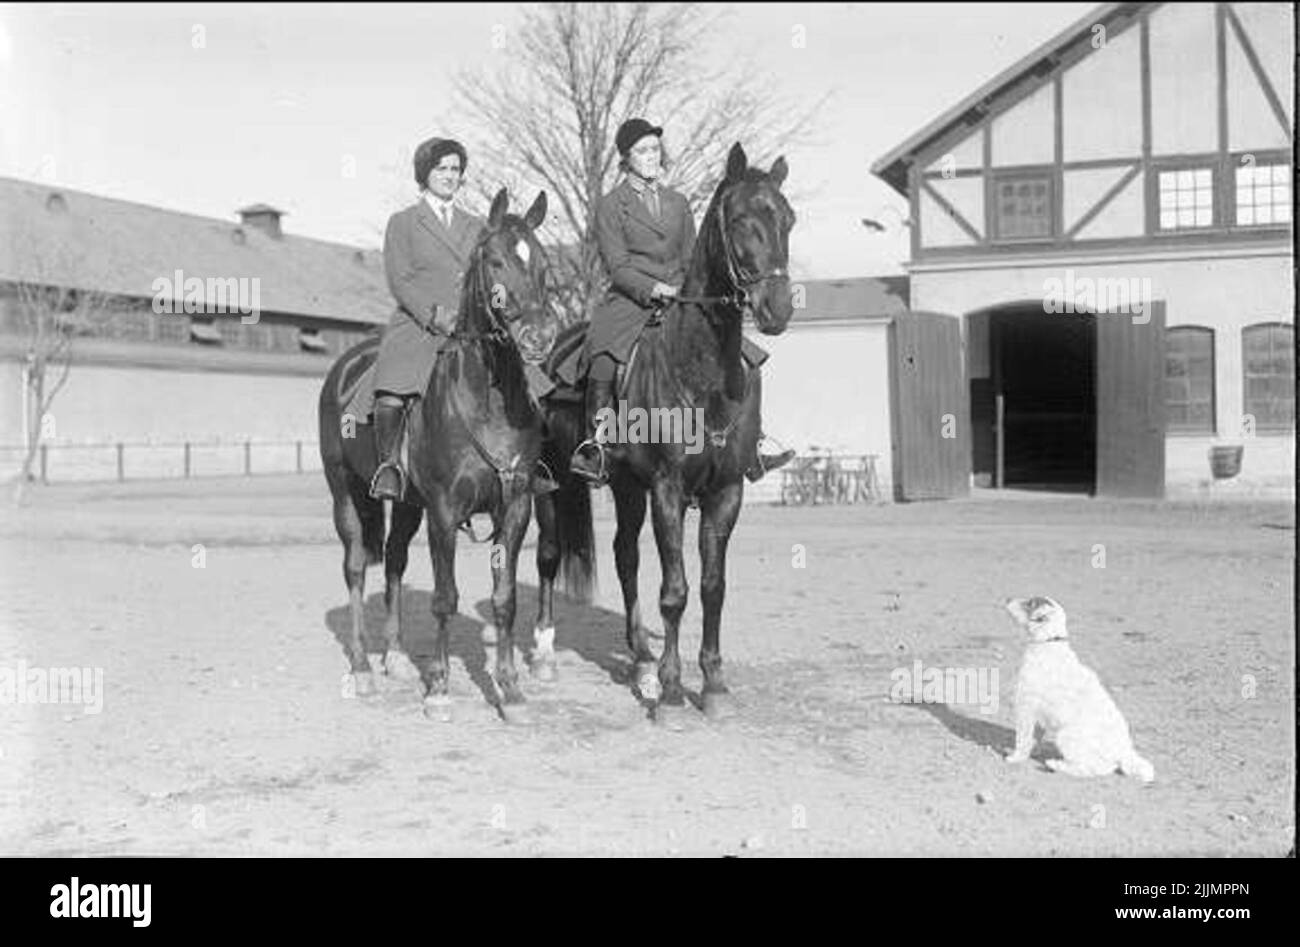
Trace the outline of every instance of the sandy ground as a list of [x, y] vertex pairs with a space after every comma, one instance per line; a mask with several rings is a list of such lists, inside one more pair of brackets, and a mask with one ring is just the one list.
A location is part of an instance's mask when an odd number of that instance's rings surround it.
[[[603, 507], [597, 526], [603, 582], [596, 608], [558, 601], [558, 682], [524, 680], [535, 722], [508, 726], [486, 701], [482, 630], [489, 586], [486, 547], [461, 547], [461, 610], [452, 645], [453, 722], [426, 719], [416, 685], [383, 680], [375, 698], [347, 698], [339, 635], [347, 624], [346, 599], [324, 481], [317, 475], [45, 489], [0, 519], [0, 666], [103, 668], [102, 713], [67, 704], [0, 704], [0, 852], [7, 854], [474, 854], [1283, 855], [1294, 838], [1294, 512], [1290, 503], [1112, 503], [1065, 496], [865, 508], [747, 507], [733, 540], [722, 647], [740, 714], [718, 723], [689, 711], [676, 730], [654, 721], [626, 684], [621, 615], [610, 550], [613, 523]], [[1023, 645], [999, 605], [1007, 595], [1051, 594], [1068, 608], [1076, 651], [1106, 682], [1158, 776], [1150, 787], [1119, 776], [1081, 781], [1032, 764], [1008, 766], [1015, 671]], [[998, 670], [997, 705], [891, 702], [891, 672], [919, 662], [925, 667]], [[409, 648], [428, 645], [430, 571], [422, 534], [413, 551], [405, 610]], [[699, 607], [693, 512], [688, 518], [692, 596], [682, 627], [687, 687], [698, 687]], [[646, 528], [641, 587], [650, 626], [657, 629], [658, 563]], [[536, 583], [530, 550], [522, 573], [521, 645], [530, 645]], [[371, 629], [379, 631], [381, 574], [372, 568], [367, 593]]]

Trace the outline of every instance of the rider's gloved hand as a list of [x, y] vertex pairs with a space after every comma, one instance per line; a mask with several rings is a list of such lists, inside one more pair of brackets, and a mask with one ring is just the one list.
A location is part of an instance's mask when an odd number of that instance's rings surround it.
[[678, 287], [673, 286], [660, 282], [656, 282], [651, 292], [651, 300], [665, 300], [675, 298], [679, 292]]

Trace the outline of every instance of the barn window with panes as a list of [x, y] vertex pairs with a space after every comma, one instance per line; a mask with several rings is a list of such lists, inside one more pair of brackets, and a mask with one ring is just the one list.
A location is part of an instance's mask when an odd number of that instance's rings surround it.
[[1213, 225], [1213, 171], [1209, 168], [1186, 168], [1175, 170], [1163, 170], [1158, 173], [1159, 223], [1161, 231], [1174, 231], [1209, 227]]
[[1212, 329], [1199, 327], [1182, 326], [1166, 329], [1165, 394], [1168, 430], [1189, 433], [1213, 433], [1215, 425], [1214, 408], [1214, 338]]
[[1236, 168], [1236, 223], [1243, 226], [1289, 224], [1292, 218], [1291, 173], [1289, 164], [1279, 163], [1275, 164], [1260, 164]]
[[1050, 237], [1052, 233], [1052, 191], [1050, 178], [1046, 176], [1004, 178], [995, 182], [996, 234], [1001, 239], [1017, 239]]
[[1295, 389], [1294, 350], [1294, 326], [1282, 323], [1269, 323], [1249, 326], [1243, 330], [1243, 350], [1244, 414], [1254, 417], [1255, 431], [1288, 430], [1294, 427]]

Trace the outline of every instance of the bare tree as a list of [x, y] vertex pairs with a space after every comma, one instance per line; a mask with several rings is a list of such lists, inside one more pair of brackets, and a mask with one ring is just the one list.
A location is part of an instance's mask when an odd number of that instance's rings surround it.
[[55, 399], [67, 382], [74, 360], [74, 344], [78, 335], [90, 333], [112, 313], [120, 308], [115, 297], [96, 291], [77, 289], [33, 279], [14, 282], [13, 303], [16, 307], [26, 352], [23, 366], [25, 429], [24, 459], [11, 496], [15, 506], [23, 504], [27, 483], [33, 478], [32, 470], [45, 431], [45, 420]]
[[596, 204], [618, 177], [613, 137], [621, 121], [638, 115], [667, 126], [665, 136], [671, 160], [664, 181], [684, 193], [698, 216], [724, 172], [726, 151], [740, 140], [755, 163], [766, 163], [797, 139], [806, 138], [827, 97], [812, 103], [787, 102], [756, 68], [737, 59], [712, 66], [704, 39], [724, 29], [729, 14], [704, 11], [695, 4], [554, 4], [526, 6], [519, 29], [507, 37], [500, 64], [459, 73], [453, 80], [456, 106], [447, 127], [461, 129], [477, 167], [491, 170], [475, 175], [480, 201], [504, 183], [516, 194], [545, 187], [554, 210], [547, 229], [559, 280], [561, 301], [570, 320], [588, 318], [606, 280], [592, 233]]

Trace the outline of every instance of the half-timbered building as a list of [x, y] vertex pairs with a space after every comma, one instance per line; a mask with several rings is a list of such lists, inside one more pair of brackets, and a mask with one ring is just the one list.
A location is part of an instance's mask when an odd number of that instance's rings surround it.
[[1280, 3], [1119, 3], [1102, 6], [988, 82], [878, 160], [871, 170], [910, 202], [910, 297], [914, 309], [951, 314], [911, 357], [944, 356], [936, 349], [961, 347], [964, 377], [951, 379], [940, 402], [970, 420], [969, 438], [961, 439], [976, 485], [1052, 485], [1118, 496], [1156, 496], [1211, 480], [1210, 448], [1242, 446], [1239, 481], [1268, 486], [1293, 483], [1295, 394], [1292, 225], [1295, 35], [1293, 6]]

